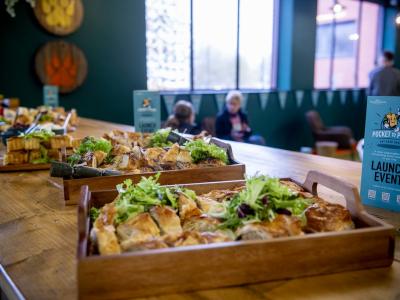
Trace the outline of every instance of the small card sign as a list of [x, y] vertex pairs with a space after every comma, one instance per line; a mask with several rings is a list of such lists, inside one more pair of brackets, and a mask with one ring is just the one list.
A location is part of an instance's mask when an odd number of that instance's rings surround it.
[[365, 134], [362, 175], [361, 184], [361, 196], [364, 204], [388, 209], [396, 211], [400, 211], [400, 97], [369, 96], [367, 102], [367, 110]]
[[133, 92], [134, 121], [134, 125], [137, 132], [154, 132], [160, 128], [161, 113], [160, 106], [160, 96], [159, 92], [154, 92], [143, 90], [137, 90]]
[[58, 107], [59, 105], [59, 99], [58, 86], [46, 85], [44, 85], [43, 90], [43, 102], [45, 106]]

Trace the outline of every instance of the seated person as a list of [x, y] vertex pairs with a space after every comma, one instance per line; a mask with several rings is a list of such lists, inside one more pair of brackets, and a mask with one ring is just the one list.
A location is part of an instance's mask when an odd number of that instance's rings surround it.
[[227, 94], [226, 100], [226, 104], [223, 112], [218, 115], [216, 121], [216, 133], [217, 137], [223, 139], [236, 141], [241, 142], [246, 142], [255, 144], [266, 145], [263, 137], [256, 135], [252, 135], [252, 131], [248, 124], [248, 120], [247, 116], [241, 109], [241, 103], [243, 98], [242, 94], [238, 91], [232, 91]]
[[179, 100], [174, 107], [174, 112], [172, 116], [171, 114], [163, 127], [170, 127], [175, 130], [177, 130], [182, 133], [184, 133], [196, 135], [200, 133], [201, 131], [200, 127], [194, 122], [195, 118], [194, 110], [192, 105], [190, 102], [183, 100]]

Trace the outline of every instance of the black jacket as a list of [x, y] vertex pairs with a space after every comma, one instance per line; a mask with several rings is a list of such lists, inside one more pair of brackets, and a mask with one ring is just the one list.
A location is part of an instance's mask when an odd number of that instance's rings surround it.
[[[230, 120], [230, 114], [226, 108], [225, 108], [223, 112], [218, 115], [216, 121], [216, 136], [219, 138], [229, 140], [233, 140], [233, 139], [231, 135], [232, 128], [232, 124]], [[238, 113], [242, 123], [248, 125], [248, 119], [246, 114], [242, 112], [241, 108]], [[245, 132], [243, 138], [246, 139], [251, 135], [251, 132]]]

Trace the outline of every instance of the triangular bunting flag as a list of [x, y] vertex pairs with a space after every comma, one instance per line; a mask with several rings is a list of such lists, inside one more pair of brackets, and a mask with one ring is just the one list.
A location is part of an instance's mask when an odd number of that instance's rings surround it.
[[340, 93], [340, 101], [342, 105], [345, 105], [346, 101], [346, 97], [347, 93], [346, 90], [341, 90]]
[[268, 103], [268, 94], [266, 93], [262, 93], [260, 94], [259, 94], [262, 111], [263, 109], [264, 111]]
[[201, 97], [203, 96], [199, 95], [192, 94], [191, 97], [191, 101], [194, 108], [196, 114], [198, 114], [200, 109], [201, 101]]
[[287, 96], [287, 92], [279, 92], [279, 100], [281, 108], [284, 109], [286, 105]]
[[326, 91], [327, 98], [327, 102], [328, 106], [332, 106], [331, 105], [333, 101], [334, 93], [332, 90], [327, 90], [329, 91]]
[[296, 103], [297, 107], [300, 107], [302, 103], [304, 94], [304, 91], [300, 90], [298, 90], [294, 93], [296, 93]]
[[314, 107], [317, 107], [319, 95], [319, 92], [314, 90], [313, 92], [312, 90], [312, 102]]
[[168, 115], [171, 115], [173, 110], [173, 108], [175, 101], [175, 96], [173, 95], [164, 95], [164, 99]]
[[354, 89], [353, 92], [353, 101], [354, 103], [358, 103], [359, 99], [359, 91], [360, 93], [359, 89]]
[[216, 98], [218, 110], [220, 112], [224, 108], [225, 100], [226, 95], [224, 94], [216, 94], [215, 96]]
[[243, 98], [241, 103], [241, 107], [243, 111], [246, 111], [247, 106], [248, 94], [242, 94]]

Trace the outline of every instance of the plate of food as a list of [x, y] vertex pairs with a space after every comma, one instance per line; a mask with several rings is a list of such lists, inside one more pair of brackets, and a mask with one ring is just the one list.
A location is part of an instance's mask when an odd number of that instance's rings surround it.
[[89, 185], [92, 190], [105, 189], [111, 189], [119, 182], [129, 178], [136, 182], [143, 176], [151, 176], [160, 171], [160, 182], [164, 184], [244, 179], [245, 167], [234, 159], [230, 145], [214, 138], [208, 139], [194, 137], [190, 139], [168, 129], [162, 129], [152, 134], [145, 134], [133, 132], [113, 131], [106, 134], [101, 138], [87, 137], [82, 140], [80, 145], [73, 154], [69, 155], [64, 163], [53, 163], [50, 173], [52, 177], [63, 177], [65, 201], [73, 205], [79, 200], [80, 186]]
[[[376, 267], [391, 266], [394, 253], [394, 227], [366, 213], [361, 204], [357, 188], [337, 178], [315, 171], [310, 171], [303, 186], [289, 179], [279, 179], [261, 175], [234, 181], [162, 186], [157, 181], [159, 175], [141, 179], [136, 185], [129, 179], [117, 185], [115, 190], [91, 192], [88, 186], [83, 186], [78, 213], [78, 287], [79, 297], [83, 299], [131, 298], [181, 292], [305, 276]], [[346, 207], [320, 198], [316, 192], [319, 183], [343, 195], [346, 200]]]
[[13, 137], [8, 138], [6, 141], [6, 151], [0, 159], [0, 172], [15, 171], [20, 171], [39, 170], [50, 169], [50, 161], [60, 161], [62, 158], [62, 153], [66, 151], [71, 152], [74, 145], [74, 139], [68, 135], [55, 135], [54, 132], [45, 130], [39, 130]]

